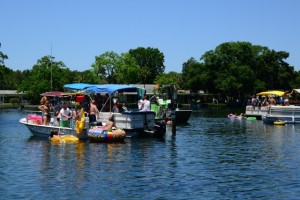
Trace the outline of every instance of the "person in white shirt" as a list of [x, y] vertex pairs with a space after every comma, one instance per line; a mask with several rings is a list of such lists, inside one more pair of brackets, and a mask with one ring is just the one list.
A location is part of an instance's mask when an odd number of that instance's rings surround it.
[[144, 99], [140, 99], [138, 102], [138, 109], [141, 110], [142, 110], [143, 100]]
[[150, 111], [150, 102], [147, 97], [146, 95], [144, 98], [144, 101], [143, 101], [141, 110], [144, 111]]
[[69, 119], [72, 117], [70, 109], [68, 108], [65, 102], [64, 102], [62, 106], [62, 109], [60, 111], [60, 126], [63, 127], [70, 127], [70, 123]]

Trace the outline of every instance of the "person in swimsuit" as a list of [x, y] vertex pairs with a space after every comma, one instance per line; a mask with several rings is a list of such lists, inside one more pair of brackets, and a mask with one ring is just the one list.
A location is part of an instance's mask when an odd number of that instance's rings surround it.
[[[99, 109], [98, 111], [97, 107], [95, 103], [95, 100], [92, 100], [92, 103], [90, 104], [89, 115], [89, 122], [96, 122], [97, 120], [97, 118], [99, 118], [100, 117], [99, 114]], [[97, 117], [96, 119], [96, 115]]]
[[43, 97], [41, 101], [42, 106], [41, 104], [38, 108], [43, 112], [42, 119], [42, 124], [45, 125], [49, 125], [51, 119], [50, 112], [50, 101], [46, 98]]

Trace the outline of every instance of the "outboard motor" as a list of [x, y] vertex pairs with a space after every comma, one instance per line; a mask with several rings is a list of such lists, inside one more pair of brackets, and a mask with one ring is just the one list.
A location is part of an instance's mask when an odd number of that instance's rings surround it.
[[157, 137], [163, 137], [165, 135], [166, 131], [166, 124], [164, 120], [162, 119], [158, 120], [155, 120], [155, 131], [154, 136]]

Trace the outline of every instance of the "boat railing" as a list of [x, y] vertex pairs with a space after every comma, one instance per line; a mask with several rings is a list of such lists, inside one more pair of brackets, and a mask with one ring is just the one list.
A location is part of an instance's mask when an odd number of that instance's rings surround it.
[[300, 106], [271, 106], [269, 109], [269, 115], [272, 116], [300, 116]]
[[264, 115], [268, 113], [269, 107], [256, 107], [258, 106], [253, 107], [252, 105], [248, 105], [247, 107], [246, 105], [246, 115]]

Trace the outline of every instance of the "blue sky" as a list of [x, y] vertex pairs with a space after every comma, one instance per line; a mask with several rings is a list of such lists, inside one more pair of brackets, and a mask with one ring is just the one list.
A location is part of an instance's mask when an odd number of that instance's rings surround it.
[[1, 18], [0, 33], [1, 51], [10, 58], [4, 62], [6, 66], [14, 70], [30, 69], [41, 57], [52, 54], [56, 61], [62, 61], [72, 70], [84, 71], [91, 68], [91, 64], [95, 62], [95, 57], [107, 51], [113, 51], [119, 54], [140, 47], [148, 47], [157, 48], [165, 55], [166, 72], [174, 71], [181, 72], [183, 63], [192, 57], [198, 60], [206, 51], [213, 50], [222, 43], [227, 42], [246, 41], [256, 45], [266, 46], [277, 51], [286, 51], [291, 54], [286, 61], [297, 70], [300, 70], [300, 0], [253, 0], [249, 1], [235, 0], [122, 0], [89, 0], [85, 1], [71, 0], [53, 0], [49, 1], [37, 0], [22, 1], [18, 0], [1, 1], [0, 8]]

